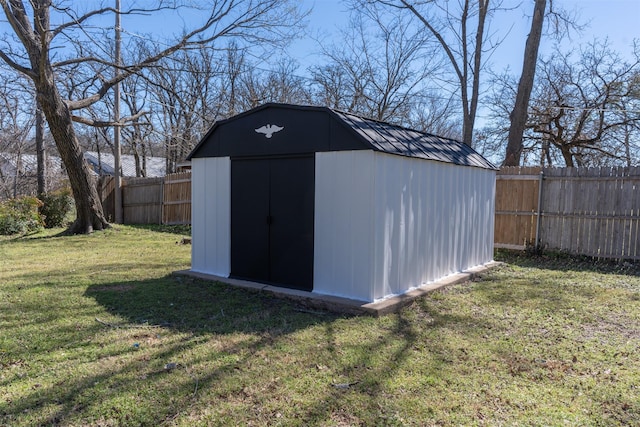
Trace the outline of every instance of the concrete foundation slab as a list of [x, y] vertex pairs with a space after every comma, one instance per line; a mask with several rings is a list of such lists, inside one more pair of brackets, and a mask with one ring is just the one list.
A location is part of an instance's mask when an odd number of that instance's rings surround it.
[[297, 290], [243, 280], [228, 278], [186, 270], [177, 271], [173, 274], [223, 283], [255, 291], [268, 292], [277, 297], [292, 300], [307, 306], [332, 311], [351, 314], [366, 314], [376, 316], [381, 316], [395, 312], [411, 303], [416, 299], [438, 289], [471, 280], [480, 274], [502, 263], [493, 261], [459, 273], [453, 274], [437, 281], [409, 291], [401, 295], [392, 296], [373, 302], [367, 302]]

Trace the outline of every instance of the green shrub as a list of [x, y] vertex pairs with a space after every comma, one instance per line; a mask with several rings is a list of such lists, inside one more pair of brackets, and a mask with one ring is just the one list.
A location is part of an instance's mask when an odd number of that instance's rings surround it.
[[28, 196], [0, 202], [0, 234], [5, 235], [22, 234], [38, 230], [42, 228], [44, 224], [38, 210], [42, 206], [42, 202], [38, 198]]
[[67, 188], [65, 188], [46, 195], [41, 195], [40, 198], [43, 203], [39, 210], [41, 216], [46, 228], [60, 227], [66, 225], [65, 220], [73, 205], [73, 200], [71, 190]]

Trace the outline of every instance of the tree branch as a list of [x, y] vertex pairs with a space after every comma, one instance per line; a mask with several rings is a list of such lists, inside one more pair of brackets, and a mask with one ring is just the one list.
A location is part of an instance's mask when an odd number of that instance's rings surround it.
[[20, 0], [8, 0], [9, 4], [6, 0], [0, 0], [0, 5], [2, 8], [8, 21], [15, 33], [27, 49], [37, 49], [37, 41], [33, 30], [29, 22], [24, 6]]
[[463, 82], [464, 77], [462, 72], [451, 49], [443, 37], [429, 22], [425, 17], [416, 10], [414, 6], [409, 3], [405, 0], [400, 0], [402, 4], [414, 14], [429, 30], [436, 38], [444, 50], [452, 65], [456, 74], [461, 82]]
[[[72, 27], [81, 25], [85, 21], [92, 17], [108, 13], [118, 13], [115, 8], [109, 7], [91, 11], [79, 17], [76, 17], [71, 14], [69, 8], [62, 9], [58, 8], [57, 9], [65, 12], [72, 20], [72, 21], [59, 25], [56, 29], [52, 31], [52, 39], [67, 29]], [[124, 11], [119, 11], [120, 15], [124, 15], [140, 13], [140, 14], [158, 12], [156, 11], [177, 9], [177, 7], [165, 6], [160, 6], [160, 7], [148, 9], [140, 8], [134, 8]]]
[[104, 127], [125, 126], [138, 119], [143, 116], [150, 114], [150, 112], [146, 111], [142, 111], [130, 116], [120, 118], [120, 120], [116, 122], [114, 121], [103, 121], [97, 120], [75, 115], [71, 116], [73, 121], [79, 123], [94, 127]]
[[206, 23], [202, 26], [186, 34], [175, 44], [155, 54], [148, 57], [136, 64], [122, 67], [123, 72], [111, 79], [104, 82], [95, 94], [86, 98], [74, 101], [68, 100], [66, 102], [69, 109], [74, 110], [85, 108], [97, 102], [104, 97], [109, 90], [111, 88], [131, 75], [142, 69], [151, 65], [183, 48], [190, 46], [207, 44], [219, 38], [230, 35], [237, 29], [245, 27], [247, 24], [258, 25], [253, 23], [257, 18], [266, 13], [269, 8], [266, 6], [271, 2], [260, 2], [255, 6], [209, 37], [195, 41], [192, 39], [213, 27], [230, 14], [237, 5], [235, 1], [226, 1], [216, 9], [213, 10]]
[[0, 50], [0, 58], [8, 65], [12, 68], [19, 72], [24, 74], [33, 79], [37, 76], [35, 72], [32, 69], [24, 67], [18, 64], [6, 55], [4, 51]]

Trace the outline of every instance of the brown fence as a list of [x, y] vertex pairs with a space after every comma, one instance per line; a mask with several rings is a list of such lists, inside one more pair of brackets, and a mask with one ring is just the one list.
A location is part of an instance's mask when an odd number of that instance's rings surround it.
[[123, 215], [123, 222], [127, 224], [161, 224], [162, 214], [162, 208], [163, 178], [128, 178], [123, 180], [122, 193]]
[[98, 179], [97, 184], [97, 190], [102, 202], [103, 210], [106, 219], [110, 222], [114, 221], [115, 217], [115, 197], [114, 193], [115, 187], [115, 178], [108, 176], [103, 176]]
[[167, 175], [164, 180], [164, 189], [162, 213], [162, 224], [191, 224], [191, 172], [183, 172]]
[[[122, 186], [123, 222], [127, 224], [190, 224], [191, 206], [190, 172], [171, 174], [163, 178], [122, 178]], [[115, 181], [113, 177], [102, 177], [98, 183], [98, 190], [102, 200], [105, 214], [108, 220], [112, 222], [115, 217], [114, 199]]]
[[635, 259], [640, 259], [640, 167], [604, 168], [504, 168], [497, 174], [496, 195], [495, 247], [523, 248], [537, 243], [544, 248], [597, 257]]
[[495, 231], [494, 240], [496, 247], [504, 247], [514, 249], [523, 249], [527, 246], [534, 244], [536, 236], [538, 212], [538, 199], [540, 184], [541, 168], [531, 167], [513, 168], [503, 168], [497, 173], [496, 186], [495, 215]]

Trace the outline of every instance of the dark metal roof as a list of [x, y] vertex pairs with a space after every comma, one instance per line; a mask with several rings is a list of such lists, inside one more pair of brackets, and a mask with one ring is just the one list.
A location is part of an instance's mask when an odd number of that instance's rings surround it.
[[[186, 159], [205, 157], [290, 154], [329, 151], [354, 150], [364, 150], [369, 149], [380, 152], [459, 165], [491, 169], [498, 169], [469, 146], [455, 140], [441, 137], [325, 107], [309, 106], [269, 103], [224, 120], [216, 122]], [[254, 129], [267, 123], [275, 123], [287, 130], [268, 140], [272, 143], [265, 146], [264, 135], [256, 134]], [[335, 120], [320, 119], [328, 116]], [[276, 146], [276, 139], [280, 140]]]
[[452, 139], [445, 138], [387, 123], [361, 117], [353, 114], [340, 111], [332, 110], [339, 118], [347, 124], [357, 133], [376, 151], [405, 156], [450, 163], [458, 165], [471, 166], [489, 169], [498, 169], [493, 164], [467, 145]]

